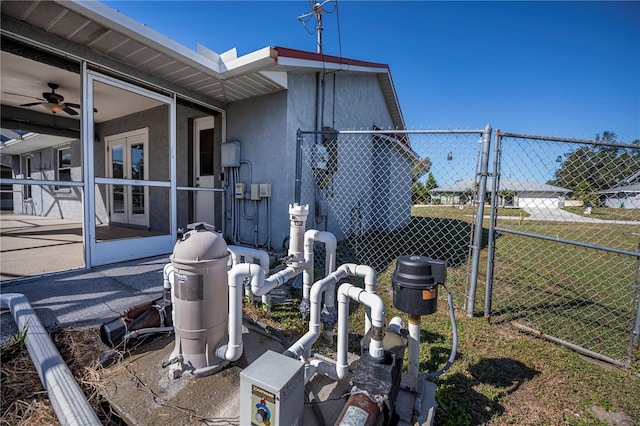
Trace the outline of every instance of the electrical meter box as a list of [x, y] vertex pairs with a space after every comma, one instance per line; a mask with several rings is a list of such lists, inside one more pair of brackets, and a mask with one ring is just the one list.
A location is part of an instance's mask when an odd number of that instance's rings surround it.
[[243, 199], [245, 196], [246, 188], [246, 184], [244, 183], [236, 183], [235, 186], [234, 192], [236, 200], [237, 199]]
[[221, 167], [240, 167], [240, 142], [236, 141], [232, 141], [221, 144]]
[[285, 426], [302, 425], [304, 416], [304, 364], [300, 361], [269, 350], [240, 373], [240, 424], [256, 426]]

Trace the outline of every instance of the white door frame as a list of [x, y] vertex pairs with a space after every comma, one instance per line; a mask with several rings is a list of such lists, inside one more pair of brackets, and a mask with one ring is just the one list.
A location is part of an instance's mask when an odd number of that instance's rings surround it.
[[[94, 266], [170, 253], [177, 237], [176, 170], [176, 98], [162, 95], [88, 69], [87, 64], [82, 62], [82, 88], [84, 104], [82, 110], [82, 122], [87, 124], [81, 127], [81, 134], [84, 150], [84, 195], [85, 263], [87, 268]], [[131, 180], [95, 177], [95, 154], [93, 110], [94, 106], [93, 87], [96, 81], [154, 99], [169, 106], [168, 128], [169, 144], [169, 181]], [[169, 188], [170, 234], [151, 237], [97, 242], [95, 229], [96, 223], [96, 184], [131, 184], [149, 187], [162, 187]]]

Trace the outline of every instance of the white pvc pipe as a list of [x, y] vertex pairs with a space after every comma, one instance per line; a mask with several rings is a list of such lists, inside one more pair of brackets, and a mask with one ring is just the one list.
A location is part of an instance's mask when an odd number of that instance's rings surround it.
[[[370, 293], [349, 283], [345, 283], [340, 286], [337, 293], [338, 301], [338, 324], [337, 359], [336, 366], [319, 360], [312, 360], [311, 364], [315, 367], [316, 373], [325, 375], [335, 380], [341, 380], [346, 376], [348, 368], [347, 356], [348, 340], [348, 329], [349, 299], [352, 299], [371, 308], [372, 318], [372, 326], [378, 328], [383, 328], [385, 320], [385, 305], [383, 300], [375, 294]], [[372, 337], [369, 348], [369, 353], [372, 358], [377, 359], [381, 359], [385, 356], [382, 339], [378, 340]]]
[[[172, 307], [175, 306], [175, 300], [173, 288], [174, 280], [174, 267], [172, 263], [167, 263], [163, 269], [163, 287], [165, 290], [170, 289]], [[172, 314], [172, 324], [175, 324], [175, 309], [172, 309], [171, 316]]]
[[[350, 276], [358, 276], [364, 278], [365, 290], [367, 293], [374, 294], [376, 293], [376, 287], [377, 275], [375, 271], [372, 267], [366, 265], [344, 264], [339, 267], [345, 269]], [[365, 328], [364, 333], [366, 334], [371, 327], [371, 310], [367, 305], [365, 308]]]
[[[266, 276], [270, 270], [270, 259], [268, 253], [263, 250], [255, 249], [239, 246], [230, 245], [227, 248], [231, 255], [232, 267], [241, 263], [241, 257], [244, 257], [246, 263], [253, 263], [257, 259], [264, 270]], [[262, 303], [268, 308], [270, 304], [270, 296], [267, 294], [262, 294]]]
[[339, 269], [313, 284], [310, 294], [310, 308], [309, 331], [291, 346], [285, 353], [286, 355], [296, 359], [302, 357], [308, 358], [310, 351], [312, 345], [316, 342], [320, 335], [320, 329], [321, 305], [322, 295], [328, 287], [335, 286], [336, 283], [347, 275], [346, 270]]
[[408, 374], [414, 377], [417, 377], [419, 372], [419, 357], [420, 335], [420, 327], [421, 317], [419, 316], [409, 315], [408, 321], [409, 325], [408, 354]]
[[274, 289], [282, 285], [292, 278], [299, 274], [303, 271], [304, 267], [303, 265], [301, 266], [290, 266], [281, 271], [271, 275], [262, 282], [260, 283], [251, 283], [251, 288], [254, 295], [259, 296], [265, 295]]
[[247, 263], [243, 263], [235, 266], [228, 272], [229, 300], [229, 310], [228, 329], [229, 339], [228, 343], [220, 346], [216, 351], [216, 356], [227, 361], [235, 361], [241, 357], [243, 351], [242, 330], [242, 311], [243, 289], [243, 278], [249, 278], [252, 286], [256, 285], [264, 280], [264, 270], [260, 265]]
[[[310, 296], [310, 289], [314, 281], [314, 242], [321, 242], [325, 244], [325, 277], [335, 271], [337, 241], [335, 235], [329, 232], [314, 230], [307, 230], [304, 235], [304, 257], [306, 268], [303, 274], [303, 298], [309, 300]], [[331, 290], [331, 301], [325, 295], [325, 304], [329, 307], [335, 307], [334, 296], [335, 290]]]
[[26, 298], [23, 294], [15, 293], [0, 294], [0, 308], [10, 310], [21, 333], [26, 333], [26, 346], [43, 385], [48, 393], [50, 401], [59, 420], [62, 425], [92, 425], [101, 426], [101, 423], [89, 404], [71, 372], [60, 355], [45, 329]]

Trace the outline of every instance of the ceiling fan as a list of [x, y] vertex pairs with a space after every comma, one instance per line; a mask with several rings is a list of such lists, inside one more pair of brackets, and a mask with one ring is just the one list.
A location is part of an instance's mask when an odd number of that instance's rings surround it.
[[[78, 112], [72, 108], [80, 108], [79, 104], [64, 102], [64, 97], [54, 91], [59, 88], [59, 85], [55, 83], [47, 83], [52, 92], [46, 92], [42, 93], [42, 98], [35, 97], [21, 94], [4, 92], [5, 93], [20, 96], [33, 98], [38, 100], [38, 102], [27, 103], [19, 105], [22, 107], [28, 107], [38, 105], [42, 105], [47, 110], [53, 113], [57, 113], [63, 111], [70, 115], [78, 115]], [[93, 112], [98, 112], [95, 108]]]

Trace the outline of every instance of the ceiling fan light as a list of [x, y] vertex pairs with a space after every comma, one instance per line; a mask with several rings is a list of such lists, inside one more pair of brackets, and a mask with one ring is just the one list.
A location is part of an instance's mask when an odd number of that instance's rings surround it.
[[44, 108], [51, 112], [56, 113], [63, 111], [64, 107], [56, 103], [46, 102], [48, 103], [43, 103]]

